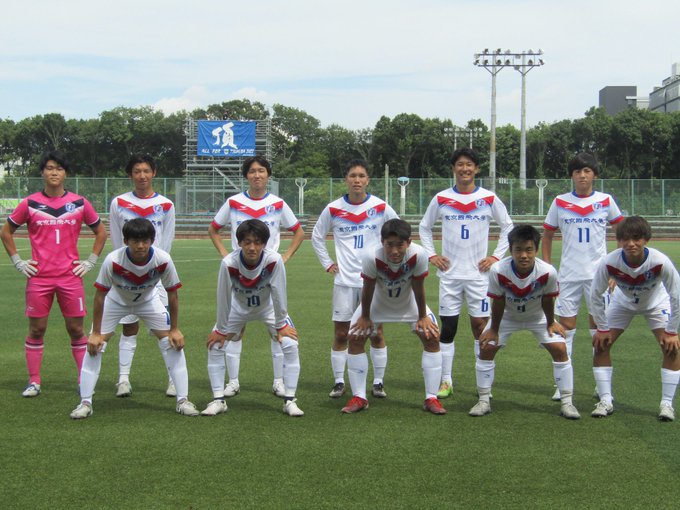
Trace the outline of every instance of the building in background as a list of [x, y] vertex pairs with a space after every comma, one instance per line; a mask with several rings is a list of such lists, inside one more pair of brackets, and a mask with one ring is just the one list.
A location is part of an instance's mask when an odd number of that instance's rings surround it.
[[649, 96], [649, 110], [663, 113], [680, 111], [680, 62], [672, 64], [671, 76], [663, 80], [661, 87], [655, 87]]
[[599, 91], [599, 107], [603, 107], [608, 114], [613, 116], [630, 107], [627, 97], [637, 97], [637, 86], [606, 86]]

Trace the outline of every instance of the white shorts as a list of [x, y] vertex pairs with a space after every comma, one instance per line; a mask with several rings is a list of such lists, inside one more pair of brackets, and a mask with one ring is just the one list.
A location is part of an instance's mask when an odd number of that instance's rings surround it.
[[[278, 335], [273, 308], [270, 308], [257, 314], [229, 317], [225, 333], [228, 334], [236, 334], [235, 341], [245, 327], [247, 323], [258, 321], [263, 323], [267, 328], [272, 339], [277, 339]], [[295, 327], [290, 317], [286, 316], [285, 322], [290, 326], [294, 328]]]
[[490, 301], [487, 296], [488, 280], [485, 274], [481, 279], [477, 278], [470, 280], [440, 280], [439, 293], [439, 312], [440, 316], [456, 316], [460, 315], [464, 298], [467, 303], [469, 317], [490, 317]]
[[[156, 290], [163, 304], [167, 310], [168, 302], [168, 295], [166, 289], [159, 282], [156, 287]], [[124, 325], [127, 324], [133, 324], [139, 322], [139, 317], [134, 314], [129, 314], [121, 319], [119, 323]]]
[[643, 310], [631, 310], [623, 306], [614, 299], [607, 310], [607, 320], [610, 328], [625, 330], [629, 325], [632, 319], [636, 315], [644, 316], [651, 330], [660, 329], [666, 329], [670, 315], [670, 301], [667, 296], [659, 306], [651, 309]]
[[360, 302], [362, 287], [350, 287], [338, 285], [335, 285], [333, 289], [332, 302], [332, 321], [337, 322], [346, 322], [350, 321], [353, 314]]
[[[566, 343], [565, 339], [561, 336], [557, 335], [549, 336], [547, 329], [547, 323], [544, 317], [540, 322], [535, 320], [523, 321], [515, 321], [502, 318], [499, 329], [499, 346], [505, 346], [510, 336], [516, 332], [525, 331], [530, 331], [534, 336], [540, 345], [559, 342]], [[483, 331], [489, 330], [492, 324], [490, 320]]]
[[[375, 307], [372, 307], [370, 319], [373, 321], [373, 329], [369, 336], [371, 337], [375, 337], [380, 326], [385, 323], [400, 323], [402, 322], [410, 324], [411, 330], [415, 333], [418, 316], [417, 307], [413, 310], [409, 310], [404, 314], [398, 317], [394, 315], [394, 312], [386, 312]], [[359, 305], [352, 316], [350, 322], [350, 327], [357, 322], [362, 312], [362, 307]], [[436, 318], [428, 305], [426, 308], [426, 315], [430, 318], [433, 323], [438, 325]]]
[[101, 333], [105, 335], [114, 332], [116, 326], [121, 320], [132, 312], [146, 324], [147, 328], [153, 331], [168, 331], [170, 328], [170, 316], [164, 305], [158, 297], [154, 298], [147, 302], [133, 306], [122, 305], [112, 300], [107, 296], [104, 303], [103, 314], [101, 328]]
[[[556, 314], [560, 317], [576, 317], [579, 311], [582, 298], [585, 298], [587, 304], [590, 298], [591, 280], [573, 282], [560, 282], [559, 294], [556, 300], [555, 309]], [[605, 306], [605, 310], [608, 306], [610, 301], [610, 294], [607, 289], [602, 296]]]

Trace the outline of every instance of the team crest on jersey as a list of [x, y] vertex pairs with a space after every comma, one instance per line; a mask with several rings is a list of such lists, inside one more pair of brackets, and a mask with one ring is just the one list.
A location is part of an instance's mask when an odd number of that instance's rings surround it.
[[596, 202], [592, 204], [593, 210], [598, 210], [602, 208], [602, 204], [600, 202]]
[[409, 263], [407, 262], [400, 267], [401, 272], [404, 273], [408, 273], [411, 268]]
[[478, 208], [484, 207], [487, 203], [484, 199], [477, 199], [475, 203]]
[[148, 272], [149, 279], [153, 279], [159, 275], [159, 273], [157, 269], [155, 267]]
[[155, 213], [162, 213], [163, 211], [163, 205], [161, 204], [157, 204], [153, 206], [153, 209]]
[[645, 280], [649, 281], [650, 280], [654, 279], [655, 275], [653, 271], [649, 270], [644, 273]]
[[66, 211], [69, 212], [69, 213], [74, 211], [76, 207], [75, 208], [75, 204], [71, 203], [68, 203], [64, 206]]
[[267, 205], [265, 209], [267, 214], [271, 214], [271, 213], [275, 212], [276, 209], [274, 205]]
[[377, 211], [373, 207], [369, 209], [366, 212], [367, 217], [372, 217], [376, 215]]

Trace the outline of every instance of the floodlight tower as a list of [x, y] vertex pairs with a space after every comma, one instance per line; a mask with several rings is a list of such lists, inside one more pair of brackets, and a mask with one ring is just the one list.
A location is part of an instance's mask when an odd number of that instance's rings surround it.
[[406, 191], [406, 187], [409, 183], [410, 179], [408, 178], [410, 177], [400, 176], [397, 180], [400, 187], [401, 187], [400, 198], [400, 215], [402, 218], [405, 214]]
[[539, 49], [536, 53], [530, 49], [527, 51], [523, 51], [520, 58], [516, 55], [514, 69], [518, 71], [522, 75], [521, 96], [521, 123], [520, 154], [520, 164], [519, 177], [521, 189], [526, 189], [526, 76], [531, 69], [545, 65], [542, 58], [543, 51]]

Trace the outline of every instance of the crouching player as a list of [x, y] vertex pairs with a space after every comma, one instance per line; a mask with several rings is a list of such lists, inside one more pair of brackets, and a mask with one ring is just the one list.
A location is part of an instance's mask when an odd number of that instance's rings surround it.
[[538, 341], [549, 353], [553, 360], [553, 375], [561, 396], [561, 416], [570, 419], [580, 419], [580, 414], [572, 403], [573, 389], [573, 371], [571, 361], [567, 353], [564, 328], [554, 319], [554, 300], [559, 292], [556, 268], [536, 257], [540, 241], [540, 233], [531, 225], [520, 225], [513, 228], [508, 237], [511, 256], [503, 259], [491, 267], [489, 278], [488, 296], [492, 298], [491, 319], [480, 337], [480, 353], [476, 363], [476, 376], [479, 401], [469, 412], [469, 416], [482, 416], [491, 413], [490, 400], [491, 389], [494, 379], [495, 365], [494, 358], [513, 333], [524, 330], [532, 332]]
[[348, 375], [353, 397], [343, 409], [342, 413], [354, 413], [369, 407], [366, 397], [366, 376], [368, 369], [368, 359], [365, 352], [366, 339], [377, 335], [377, 329], [381, 324], [393, 322], [409, 322], [423, 344], [422, 367], [425, 384], [426, 399], [423, 406], [425, 410], [438, 415], [447, 413], [436, 396], [441, 378], [442, 360], [439, 343], [439, 330], [434, 316], [426, 304], [424, 280], [428, 273], [428, 257], [423, 247], [411, 243], [411, 226], [401, 219], [391, 219], [384, 223], [381, 229], [381, 246], [370, 256], [365, 257], [362, 262], [363, 285], [360, 305], [350, 320], [348, 359]]
[[[125, 246], [113, 251], [106, 257], [95, 283], [97, 290], [94, 301], [93, 328], [88, 340], [87, 349], [82, 368], [80, 389], [81, 403], [69, 415], [74, 419], [83, 419], [93, 415], [92, 398], [100, 372], [102, 358], [108, 339], [112, 336], [119, 321], [128, 314], [136, 314], [159, 339], [159, 348], [177, 391], [177, 413], [189, 416], [198, 416], [198, 411], [188, 399], [188, 376], [184, 350], [184, 337], [178, 326], [178, 316], [179, 308], [177, 290], [181, 285], [174, 264], [168, 253], [152, 246], [155, 236], [155, 228], [148, 219], [138, 218], [127, 222], [122, 229]], [[164, 306], [156, 289], [159, 280], [168, 293], [168, 311]]]
[[280, 343], [283, 354], [284, 413], [297, 418], [305, 414], [297, 405], [295, 397], [300, 371], [297, 333], [287, 312], [286, 274], [282, 255], [265, 248], [269, 239], [270, 233], [268, 226], [260, 220], [250, 219], [241, 223], [235, 232], [239, 248], [228, 254], [222, 261], [218, 275], [217, 292], [217, 322], [207, 341], [208, 353], [208, 371], [214, 399], [201, 414], [207, 417], [226, 412], [225, 394], [226, 348], [228, 341], [242, 341], [241, 335], [247, 323], [253, 321], [262, 321], [269, 330], [272, 340]]
[[[613, 413], [611, 348], [618, 338], [629, 325], [634, 315], [643, 315], [662, 350], [663, 358], [661, 371], [662, 395], [658, 417], [661, 421], [673, 421], [675, 417], [673, 402], [680, 375], [680, 362], [678, 332], [680, 321], [679, 307], [680, 279], [677, 271], [668, 257], [657, 250], [645, 247], [652, 235], [651, 227], [643, 217], [633, 216], [623, 220], [615, 233], [620, 247], [607, 255], [598, 266], [591, 286], [590, 309], [598, 329], [593, 338], [593, 371], [600, 399], [591, 414], [595, 418], [606, 417]], [[610, 278], [614, 279], [617, 285], [612, 294], [609, 307], [606, 311], [600, 295], [608, 288]]]

